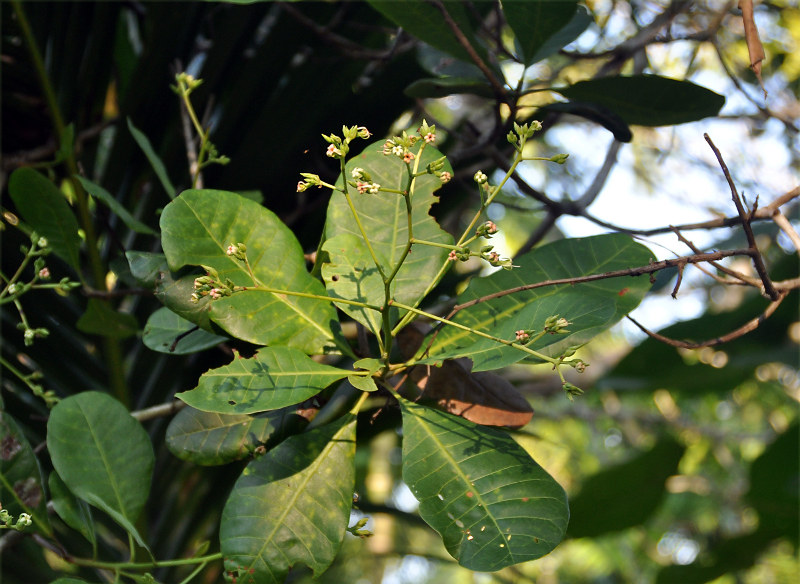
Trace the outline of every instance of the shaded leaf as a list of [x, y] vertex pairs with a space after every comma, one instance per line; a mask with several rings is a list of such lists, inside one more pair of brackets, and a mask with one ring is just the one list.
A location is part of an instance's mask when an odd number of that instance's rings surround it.
[[205, 412], [187, 406], [177, 414], [170, 423], [166, 432], [166, 445], [173, 454], [181, 459], [208, 466], [225, 464], [252, 455], [255, 449], [260, 446], [269, 449], [288, 433], [295, 433], [308, 423], [305, 419], [293, 413], [292, 409], [285, 409], [258, 416], [238, 414], [234, 415]]
[[265, 455], [251, 462], [237, 481], [223, 511], [220, 530], [220, 542], [227, 575], [237, 577], [238, 584], [282, 584], [290, 568], [301, 563], [311, 568], [316, 576], [323, 572], [333, 561], [343, 539], [351, 508], [354, 484], [355, 417], [348, 415], [335, 422], [298, 436], [290, 437]]
[[606, 108], [597, 104], [575, 101], [560, 103], [553, 103], [541, 109], [547, 111], [560, 112], [582, 117], [597, 123], [609, 130], [618, 141], [626, 143], [630, 142], [632, 138], [632, 133], [629, 127], [617, 114]]
[[23, 167], [14, 171], [9, 180], [9, 193], [23, 219], [41, 236], [45, 237], [53, 251], [75, 270], [79, 270], [79, 250], [80, 246], [79, 227], [73, 212], [60, 190], [49, 180], [31, 168]]
[[198, 328], [198, 326], [182, 318], [167, 308], [163, 306], [149, 317], [144, 329], [142, 340], [147, 347], [154, 351], [176, 355], [194, 353], [217, 345], [227, 340], [227, 337], [213, 334]]
[[594, 21], [593, 15], [584, 5], [578, 5], [571, 20], [562, 28], [552, 35], [538, 48], [536, 52], [527, 62], [530, 64], [536, 63], [554, 54], [578, 38]]
[[[360, 195], [350, 186], [352, 200], [367, 235], [379, 259], [388, 262], [382, 267], [388, 275], [395, 268], [408, 241], [408, 218], [403, 196], [386, 193]], [[447, 256], [447, 249], [416, 244], [396, 275], [394, 298], [401, 303], [414, 304], [428, 288]], [[452, 245], [452, 236], [443, 230], [429, 213], [429, 208], [439, 199], [432, 193], [441, 187], [441, 181], [433, 175], [426, 174], [417, 178], [412, 196], [412, 228], [414, 237], [423, 240]], [[371, 174], [373, 181], [386, 188], [405, 190], [408, 173], [404, 163], [398, 157], [382, 155], [382, 141], [370, 145], [359, 155], [352, 158], [347, 165], [347, 178], [355, 167], [364, 168]], [[336, 190], [332, 195], [329, 203], [325, 229], [326, 237], [331, 238], [346, 233], [364, 241], [344, 195]], [[427, 146], [419, 160], [419, 168], [424, 169], [426, 165], [442, 156], [439, 151]], [[443, 169], [453, 172], [448, 163]], [[414, 153], [420, 147], [415, 144]]]
[[[571, 285], [549, 286], [522, 291], [479, 303], [458, 312], [452, 320], [503, 339], [513, 340], [518, 329], [542, 330], [546, 319], [556, 314], [570, 321], [568, 334], [546, 335], [528, 347], [551, 356], [557, 356], [568, 347], [583, 344], [618, 321], [639, 304], [651, 284], [646, 276], [634, 278], [616, 278]], [[646, 265], [653, 256], [649, 250], [625, 235], [612, 234], [558, 241], [541, 247], [514, 259], [515, 269], [499, 271], [487, 277], [473, 279], [468, 289], [457, 298], [459, 304], [512, 288], [544, 281], [577, 277]], [[472, 372], [502, 367], [526, 358], [526, 353], [491, 340], [473, 336], [469, 331], [445, 326], [434, 339], [429, 358], [420, 362], [435, 364], [447, 358], [469, 357], [474, 363]]]
[[[230, 279], [237, 286], [253, 286], [254, 282], [244, 263], [225, 253], [229, 245], [243, 243], [247, 245], [247, 255], [254, 275], [260, 285], [282, 290], [325, 296], [325, 291], [321, 283], [310, 276], [306, 269], [303, 251], [293, 234], [271, 211], [235, 193], [209, 190], [190, 190], [184, 192], [165, 208], [161, 216], [162, 244], [170, 269], [174, 271], [186, 265], [203, 265], [217, 270], [221, 279]], [[206, 304], [211, 319], [233, 336], [257, 344], [286, 344], [309, 353], [318, 353], [333, 347], [338, 334], [338, 323], [335, 310], [327, 301], [249, 289]]]
[[579, 494], [570, 499], [571, 518], [568, 533], [569, 537], [591, 537], [632, 527], [643, 523], [655, 512], [664, 496], [666, 479], [676, 473], [685, 448], [671, 437], [663, 437], [649, 450], [624, 463], [604, 470], [588, 478], [584, 483]]
[[180, 393], [175, 396], [196, 409], [229, 414], [244, 414], [277, 409], [299, 403], [315, 395], [334, 382], [349, 376], [350, 371], [317, 363], [300, 351], [289, 347], [263, 347], [254, 357], [246, 359], [237, 354], [230, 364], [209, 371], [201, 375], [197, 389]]
[[653, 75], [637, 75], [626, 77], [609, 77], [593, 79], [579, 82], [571, 86], [554, 90], [571, 100], [598, 104], [616, 113], [623, 120], [630, 125], [655, 126], [673, 125], [690, 122], [717, 115], [725, 102], [724, 97], [710, 90], [690, 82]]
[[89, 505], [72, 494], [56, 472], [51, 472], [48, 479], [51, 501], [53, 508], [60, 518], [70, 527], [76, 530], [96, 548], [96, 536], [94, 523]]
[[508, 24], [514, 32], [526, 64], [530, 65], [536, 62], [535, 58], [546, 41], [553, 36], [554, 31], [560, 31], [570, 23], [574, 17], [578, 6], [577, 0], [535, 0], [531, 1], [512, 1], [503, 3], [503, 10]]
[[419, 512], [422, 518], [441, 535], [448, 552], [463, 566], [472, 570], [493, 571], [518, 563], [536, 559], [550, 552], [563, 539], [569, 517], [566, 495], [560, 485], [535, 462], [512, 438], [502, 431], [473, 424], [465, 419], [401, 400], [403, 416], [403, 479], [420, 502]]
[[485, 80], [468, 78], [446, 77], [441, 78], [421, 79], [412, 82], [403, 92], [408, 96], [414, 98], [437, 98], [444, 97], [455, 94], [467, 94], [490, 98], [494, 97], [494, 92], [491, 86]]
[[22, 513], [31, 514], [32, 524], [27, 529], [50, 535], [52, 531], [46, 509], [46, 500], [41, 473], [35, 454], [23, 432], [16, 422], [7, 412], [0, 410], [0, 499], [3, 508], [16, 518]]
[[157, 253], [133, 251], [126, 251], [125, 256], [128, 261], [131, 274], [140, 282], [145, 285], [154, 286], [159, 276], [160, 272], [167, 270], [166, 258], [163, 254]]
[[87, 308], [76, 324], [77, 329], [83, 332], [118, 339], [126, 338], [136, 334], [139, 328], [137, 320], [133, 315], [119, 312], [111, 308], [107, 302], [92, 297], [88, 303]]
[[113, 197], [113, 195], [98, 185], [83, 177], [77, 176], [75, 178], [80, 181], [86, 191], [104, 204], [120, 218], [126, 226], [138, 233], [152, 235], [157, 235], [156, 231], [133, 217], [127, 209]]
[[153, 148], [147, 136], [136, 128], [130, 118], [127, 118], [127, 124], [130, 132], [136, 142], [147, 158], [162, 186], [170, 199], [174, 199], [176, 195], [176, 190], [170, 180], [165, 166]]
[[88, 391], [63, 399], [53, 408], [47, 426], [47, 441], [53, 464], [60, 477], [72, 493], [107, 513], [122, 526], [145, 548], [145, 543], [134, 526], [148, 498], [154, 462], [153, 449], [146, 431], [117, 400], [104, 393]]
[[[412, 35], [434, 47], [462, 60], [471, 63], [472, 59], [467, 51], [461, 44], [445, 21], [441, 12], [431, 4], [414, 0], [394, 0], [390, 2], [383, 0], [369, 0], [369, 4], [380, 13]], [[443, 4], [464, 35], [469, 39], [473, 39], [474, 35], [468, 14], [462, 2], [451, 0], [444, 0]], [[485, 52], [480, 46], [472, 41], [473, 48], [480, 54], [485, 56]]]

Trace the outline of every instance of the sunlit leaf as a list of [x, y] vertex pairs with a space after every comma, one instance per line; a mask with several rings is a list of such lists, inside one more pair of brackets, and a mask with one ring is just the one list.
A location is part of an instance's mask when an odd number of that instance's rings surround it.
[[[513, 341], [517, 330], [531, 329], [541, 331], [547, 318], [557, 315], [569, 321], [568, 334], [548, 334], [527, 347], [554, 357], [568, 347], [583, 344], [618, 321], [639, 304], [650, 284], [647, 276], [596, 280], [592, 282], [535, 288], [478, 303], [460, 311], [454, 316], [453, 321], [499, 338]], [[633, 241], [629, 236], [613, 234], [577, 239], [562, 240], [541, 247], [513, 260], [517, 268], [499, 271], [487, 277], [473, 279], [468, 289], [457, 298], [459, 304], [516, 287], [545, 281], [590, 275], [647, 265], [653, 255], [647, 248]], [[433, 340], [429, 359], [423, 362], [435, 363], [444, 358], [469, 357], [474, 363], [472, 371], [481, 371], [498, 368], [524, 359], [527, 355], [519, 350], [450, 326], [445, 326]]]
[[208, 371], [202, 376], [196, 389], [175, 396], [197, 409], [229, 414], [244, 414], [277, 409], [299, 403], [315, 395], [334, 382], [348, 376], [351, 371], [317, 363], [299, 350], [286, 347], [277, 346], [261, 348], [254, 357], [247, 359], [237, 355], [230, 364]]
[[[255, 286], [245, 263], [226, 253], [228, 246], [243, 243], [247, 245], [247, 256], [254, 276], [262, 286], [294, 292], [326, 296], [323, 286], [307, 273], [302, 248], [292, 233], [271, 211], [235, 193], [209, 190], [190, 190], [184, 192], [164, 209], [161, 218], [162, 244], [170, 269], [175, 271], [184, 266], [206, 266], [217, 270], [221, 279], [230, 279], [237, 286]], [[338, 323], [335, 310], [328, 301], [249, 289], [208, 303], [211, 319], [233, 336], [257, 344], [286, 344], [309, 353], [318, 353], [332, 347], [338, 330]]]
[[290, 567], [304, 563], [318, 576], [332, 563], [343, 539], [351, 508], [354, 484], [355, 420], [354, 416], [345, 416], [336, 422], [288, 439], [263, 456], [251, 462], [237, 481], [223, 511], [220, 530], [220, 543], [228, 577], [235, 576], [239, 584], [283, 584]]

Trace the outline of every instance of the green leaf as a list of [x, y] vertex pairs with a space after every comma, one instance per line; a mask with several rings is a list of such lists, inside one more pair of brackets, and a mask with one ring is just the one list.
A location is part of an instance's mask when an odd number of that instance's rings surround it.
[[597, 104], [574, 101], [569, 102], [553, 103], [541, 109], [543, 110], [564, 113], [582, 117], [595, 122], [601, 125], [610, 131], [619, 142], [629, 143], [632, 139], [632, 133], [629, 127], [617, 114], [602, 106]]
[[262, 457], [250, 462], [236, 483], [223, 511], [220, 530], [220, 542], [226, 571], [238, 577], [237, 582], [244, 584], [282, 584], [291, 566], [302, 563], [311, 568], [316, 576], [323, 572], [333, 561], [343, 539], [351, 508], [354, 484], [355, 416], [348, 415], [333, 423], [288, 439]]
[[77, 176], [75, 178], [80, 181], [86, 191], [104, 204], [120, 218], [131, 230], [142, 234], [157, 235], [156, 231], [133, 217], [127, 209], [113, 197], [113, 195], [98, 185], [83, 177]]
[[202, 298], [197, 302], [193, 302], [191, 298], [195, 291], [194, 284], [195, 278], [204, 274], [198, 268], [190, 267], [185, 268], [176, 273], [170, 271], [164, 263], [164, 269], [159, 271], [155, 285], [155, 295], [167, 308], [186, 320], [195, 324], [205, 331], [212, 333], [225, 333], [219, 326], [215, 325], [211, 320], [210, 310], [211, 300], [208, 296]]
[[[388, 2], [384, 0], [369, 0], [369, 4], [376, 10], [410, 34], [438, 49], [464, 61], [471, 63], [472, 59], [467, 51], [458, 40], [438, 9], [429, 3], [416, 0], [395, 0]], [[464, 35], [469, 39], [473, 39], [474, 35], [471, 23], [466, 9], [462, 2], [451, 0], [444, 0], [443, 4]], [[480, 55], [485, 56], [485, 51], [473, 41], [472, 46]]]
[[496, 429], [477, 425], [464, 419], [406, 401], [400, 400], [403, 418], [403, 479], [420, 502], [419, 511], [422, 518], [441, 535], [448, 551], [463, 567], [480, 571], [495, 571], [507, 566], [539, 558], [553, 550], [563, 538], [569, 518], [566, 494], [559, 484], [528, 455], [508, 434]]
[[138, 322], [134, 316], [130, 314], [118, 312], [110, 307], [107, 302], [94, 298], [90, 298], [85, 312], [76, 323], [77, 329], [83, 332], [118, 339], [130, 337], [138, 332]]
[[152, 314], [145, 325], [142, 340], [147, 347], [154, 351], [176, 355], [194, 353], [215, 346], [229, 338], [210, 333], [198, 328], [198, 326], [182, 318], [167, 308], [163, 307]]
[[140, 282], [145, 285], [154, 286], [160, 275], [160, 273], [168, 270], [165, 256], [159, 253], [155, 253], [134, 251], [126, 251], [125, 256], [128, 261], [131, 274]]
[[52, 410], [47, 426], [47, 443], [54, 467], [72, 493], [107, 513], [122, 526], [145, 548], [145, 543], [134, 526], [148, 498], [154, 463], [153, 447], [145, 430], [118, 401], [104, 393], [88, 391], [63, 399]]
[[534, 58], [548, 39], [553, 35], [554, 31], [559, 31], [568, 25], [575, 16], [578, 4], [576, 0], [538, 0], [520, 1], [503, 2], [503, 11], [509, 25], [514, 32], [526, 64], [530, 65], [536, 62]]
[[196, 409], [229, 414], [245, 414], [277, 409], [299, 403], [315, 395], [332, 383], [349, 375], [350, 371], [317, 363], [300, 351], [289, 347], [276, 346], [261, 348], [253, 358], [245, 359], [237, 354], [230, 364], [211, 370], [202, 375], [196, 389], [175, 396]]
[[[383, 280], [362, 238], [350, 233], [342, 233], [326, 240], [321, 248], [327, 255], [321, 269], [322, 275], [329, 295], [333, 298], [341, 298], [378, 306], [383, 306], [386, 300]], [[337, 307], [363, 325], [374, 334], [378, 335], [382, 326], [381, 313], [373, 309], [348, 304], [336, 303]], [[379, 257], [380, 263], [386, 266], [387, 262]], [[391, 290], [397, 288], [393, 281]]]
[[437, 78], [419, 79], [411, 83], [403, 92], [408, 96], [414, 98], [437, 98], [444, 97], [455, 94], [467, 94], [490, 98], [494, 97], [494, 92], [490, 85], [485, 80], [468, 78], [446, 77]]
[[[352, 187], [348, 187], [352, 201], [370, 242], [380, 261], [388, 262], [382, 267], [387, 275], [394, 269], [408, 241], [408, 220], [406, 207], [403, 196], [384, 192], [360, 195]], [[413, 304], [419, 300], [446, 260], [448, 251], [443, 248], [417, 244], [412, 249], [396, 276], [394, 298], [400, 303]], [[439, 199], [432, 193], [441, 187], [441, 180], [427, 173], [417, 178], [412, 196], [412, 228], [414, 238], [450, 245], [454, 242], [452, 236], [443, 230], [429, 213], [429, 209]], [[349, 181], [352, 168], [361, 167], [368, 171], [375, 182], [386, 188], [405, 190], [408, 173], [404, 162], [395, 156], [385, 156], [381, 153], [383, 142], [377, 142], [370, 145], [359, 155], [349, 160], [346, 173]], [[332, 238], [344, 233], [350, 234], [364, 241], [343, 193], [334, 190], [329, 204], [325, 229], [326, 237]], [[424, 169], [429, 163], [443, 156], [439, 151], [431, 147], [426, 147], [419, 162], [419, 169]], [[442, 170], [453, 171], [448, 163]], [[412, 149], [418, 152], [418, 145]]]
[[7, 412], [0, 410], [0, 499], [3, 508], [16, 518], [22, 513], [31, 514], [32, 524], [26, 530], [33, 530], [49, 535], [53, 534], [46, 510], [46, 500], [41, 472], [34, 452], [21, 429], [16, 422]]
[[608, 77], [582, 81], [568, 87], [554, 90], [571, 100], [598, 104], [616, 113], [627, 123], [632, 125], [653, 126], [673, 125], [690, 122], [717, 115], [725, 102], [724, 97], [710, 90], [690, 82], [653, 75], [636, 75], [627, 77]]
[[166, 446], [178, 458], [206, 466], [221, 465], [250, 456], [259, 445], [268, 449], [278, 442], [288, 433], [295, 433], [307, 424], [306, 420], [287, 409], [272, 412], [256, 417], [248, 415], [235, 415], [206, 412], [189, 407], [180, 411], [169, 424], [166, 433]]
[[370, 392], [377, 391], [378, 388], [374, 380], [371, 376], [368, 377], [356, 375], [348, 375], [347, 379], [352, 386], [362, 391]]
[[[452, 320], [464, 325], [506, 340], [515, 340], [515, 331], [522, 329], [543, 330], [544, 320], [557, 314], [570, 322], [568, 334], [546, 335], [528, 347], [550, 356], [557, 356], [568, 347], [583, 344], [618, 321], [637, 306], [650, 286], [647, 275], [636, 278], [612, 278], [571, 285], [549, 286], [522, 291], [479, 303], [458, 312]], [[473, 279], [468, 289], [457, 298], [459, 304], [512, 288], [544, 281], [576, 277], [647, 265], [654, 254], [625, 235], [613, 234], [557, 241], [539, 248], [513, 260], [518, 269], [499, 271], [487, 277]], [[526, 353], [516, 349], [453, 327], [445, 326], [434, 339], [429, 358], [421, 363], [435, 363], [447, 358], [469, 357], [474, 362], [472, 372], [499, 368], [526, 359]]]
[[675, 474], [685, 448], [671, 437], [663, 437], [649, 450], [624, 463], [604, 470], [588, 478], [584, 483], [579, 494], [570, 500], [571, 518], [568, 533], [569, 537], [592, 537], [643, 524], [657, 509], [665, 494], [665, 483], [667, 478]]
[[[292, 233], [271, 211], [234, 193], [209, 190], [188, 190], [167, 205], [161, 216], [162, 244], [169, 266], [173, 271], [187, 265], [202, 265], [215, 269], [223, 280], [229, 278], [237, 286], [254, 286], [253, 281], [244, 263], [225, 253], [231, 244], [246, 243], [249, 262], [256, 279], [263, 286], [306, 294], [326, 295], [322, 284], [307, 272], [302, 248]], [[255, 290], [248, 290], [207, 303], [210, 318], [234, 337], [261, 345], [284, 344], [300, 349], [307, 353], [318, 353], [332, 348], [338, 340], [338, 321], [334, 307], [328, 301]]]
[[72, 494], [56, 472], [51, 472], [48, 479], [51, 501], [53, 508], [60, 518], [70, 527], [76, 530], [96, 548], [96, 539], [95, 526], [89, 505]]
[[79, 250], [80, 246], [79, 227], [74, 214], [62, 193], [52, 182], [36, 171], [30, 168], [19, 168], [12, 173], [9, 182], [9, 193], [18, 211], [25, 221], [41, 236], [45, 237], [53, 251], [75, 270], [79, 270]]
[[[578, 5], [571, 20], [562, 28], [545, 40], [543, 44], [537, 49], [535, 54], [526, 62], [529, 64], [534, 64], [554, 54], [578, 38], [594, 21], [594, 19], [590, 11], [583, 5]], [[514, 4], [517, 2], [512, 2], [505, 5], [505, 11], [510, 4]]]
[[174, 199], [176, 195], [176, 190], [170, 180], [165, 166], [154, 150], [147, 136], [136, 128], [133, 124], [130, 118], [127, 118], [127, 124], [130, 132], [150, 163], [156, 175], [170, 199]]

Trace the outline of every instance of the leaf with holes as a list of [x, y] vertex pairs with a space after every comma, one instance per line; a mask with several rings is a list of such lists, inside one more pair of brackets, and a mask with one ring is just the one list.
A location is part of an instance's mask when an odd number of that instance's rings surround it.
[[[352, 187], [348, 187], [353, 204], [366, 234], [379, 260], [386, 275], [390, 274], [400, 260], [409, 239], [409, 222], [405, 201], [402, 195], [384, 192], [376, 194], [358, 194]], [[413, 247], [396, 275], [394, 299], [406, 304], [414, 304], [432, 283], [437, 273], [446, 260], [448, 249], [418, 244]], [[429, 213], [430, 207], [438, 201], [434, 193], [441, 185], [441, 181], [433, 175], [425, 174], [416, 178], [411, 200], [412, 205], [411, 226], [413, 237], [439, 244], [453, 245], [452, 236], [443, 230]], [[369, 171], [373, 181], [383, 187], [398, 190], [405, 190], [408, 174], [406, 166], [398, 157], [382, 155], [382, 142], [370, 144], [360, 155], [352, 158], [347, 165], [347, 180], [353, 168], [360, 167]], [[363, 237], [344, 194], [336, 190], [332, 195], [328, 209], [325, 233], [329, 239], [349, 233], [363, 242]], [[443, 155], [428, 145], [418, 159], [420, 172], [425, 166]], [[442, 170], [453, 171], [448, 163]], [[419, 152], [419, 142], [412, 150]]]
[[350, 371], [317, 363], [299, 350], [288, 347], [265, 347], [258, 351], [254, 357], [245, 360], [237, 354], [230, 364], [208, 371], [201, 377], [197, 389], [175, 395], [189, 405], [200, 410], [231, 414], [245, 414], [277, 409], [299, 403], [315, 395], [334, 382], [350, 375]]
[[406, 401], [401, 399], [403, 422], [403, 479], [420, 502], [419, 511], [422, 518], [441, 535], [448, 552], [465, 568], [481, 571], [495, 571], [508, 566], [542, 557], [556, 547], [564, 537], [569, 517], [566, 494], [560, 485], [543, 469], [506, 432], [477, 425], [464, 419]]
[[237, 286], [253, 286], [254, 282], [244, 263], [225, 252], [231, 244], [245, 243], [252, 273], [261, 286], [287, 291], [286, 294], [255, 290], [238, 293], [210, 302], [208, 306], [210, 318], [234, 337], [260, 345], [285, 344], [309, 353], [320, 353], [333, 347], [340, 338], [335, 308], [326, 300], [295, 296], [287, 292], [325, 296], [323, 285], [307, 272], [302, 248], [292, 232], [271, 211], [235, 193], [210, 190], [187, 190], [165, 207], [161, 217], [162, 244], [170, 270], [176, 271], [184, 266], [207, 266], [216, 270], [222, 280], [229, 279]]
[[301, 563], [311, 568], [317, 577], [333, 562], [343, 539], [351, 508], [354, 484], [355, 430], [355, 416], [348, 415], [335, 422], [298, 436], [291, 437], [263, 456], [250, 462], [236, 483], [223, 511], [220, 532], [220, 542], [227, 575], [235, 578], [238, 584], [282, 584], [291, 566]]

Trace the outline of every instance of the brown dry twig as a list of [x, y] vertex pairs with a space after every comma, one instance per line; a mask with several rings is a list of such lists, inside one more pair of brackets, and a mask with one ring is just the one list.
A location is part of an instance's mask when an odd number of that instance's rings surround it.
[[785, 290], [779, 294], [778, 299], [770, 303], [762, 314], [731, 332], [724, 335], [700, 342], [690, 342], [679, 340], [671, 339], [660, 334], [649, 330], [628, 314], [627, 318], [641, 330], [649, 336], [654, 339], [674, 347], [692, 349], [716, 346], [730, 341], [740, 337], [754, 330], [768, 318], [772, 315], [788, 294]]
[[741, 200], [729, 171], [719, 150], [706, 132], [704, 138], [711, 148], [715, 155], [731, 190], [732, 199], [735, 205], [747, 238], [748, 244], [753, 253], [751, 255], [756, 270], [763, 283], [765, 293], [771, 300], [776, 301], [780, 296], [771, 281], [768, 274], [762, 257], [758, 249], [752, 229], [750, 225], [751, 217], [745, 210], [742, 204]]

